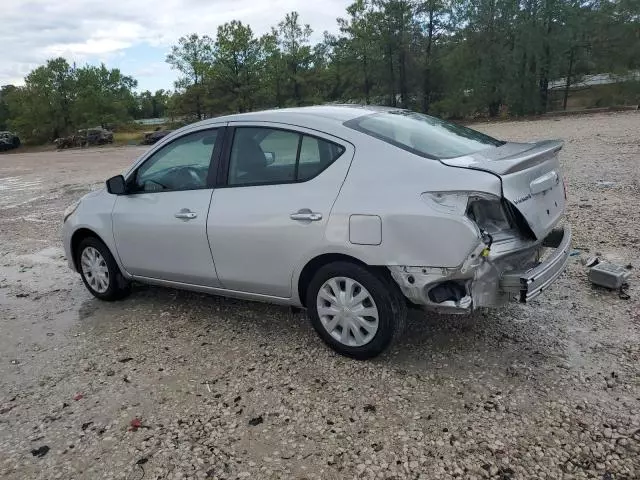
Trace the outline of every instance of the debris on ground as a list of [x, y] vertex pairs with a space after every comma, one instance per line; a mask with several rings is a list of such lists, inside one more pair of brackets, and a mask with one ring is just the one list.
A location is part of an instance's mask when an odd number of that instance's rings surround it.
[[85, 397], [84, 396], [82, 393], [77, 393], [73, 396], [73, 400], [76, 401], [78, 401]]
[[588, 268], [590, 268], [596, 265], [600, 262], [599, 258], [596, 256], [592, 256], [583, 259], [583, 265]]
[[617, 183], [613, 181], [599, 181], [595, 183], [598, 185], [598, 186], [607, 188], [612, 187]]
[[129, 431], [133, 431], [134, 432], [138, 430], [138, 429], [142, 427], [142, 423], [140, 419], [136, 418], [135, 418], [131, 420], [130, 423]]
[[258, 417], [251, 418], [248, 423], [249, 423], [250, 426], [256, 426], [262, 423], [263, 423], [263, 418], [262, 416], [258, 416]]
[[630, 274], [624, 266], [606, 262], [599, 262], [590, 268], [589, 273], [589, 279], [593, 284], [614, 290], [620, 289], [627, 281], [630, 275]]
[[15, 405], [11, 405], [4, 407], [0, 408], [0, 414], [5, 414], [9, 412], [17, 406]]
[[49, 451], [50, 447], [46, 445], [43, 445], [36, 449], [31, 450], [31, 454], [36, 457], [41, 458], [45, 456]]

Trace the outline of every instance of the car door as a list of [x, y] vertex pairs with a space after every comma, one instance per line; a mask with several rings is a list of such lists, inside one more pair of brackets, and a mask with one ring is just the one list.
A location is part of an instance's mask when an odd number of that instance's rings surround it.
[[230, 126], [218, 180], [221, 185], [214, 190], [208, 220], [208, 235], [220, 281], [225, 289], [286, 298], [291, 296], [291, 282], [294, 269], [308, 253], [322, 245], [329, 214], [345, 178], [354, 153], [353, 145], [342, 140], [310, 130], [283, 125], [238, 122]]
[[113, 229], [117, 253], [126, 270], [136, 276], [214, 287], [219, 285], [206, 233], [206, 222], [212, 194], [212, 174], [220, 148], [224, 128], [211, 128], [188, 132], [157, 149], [127, 177], [127, 194], [118, 196], [112, 214]]

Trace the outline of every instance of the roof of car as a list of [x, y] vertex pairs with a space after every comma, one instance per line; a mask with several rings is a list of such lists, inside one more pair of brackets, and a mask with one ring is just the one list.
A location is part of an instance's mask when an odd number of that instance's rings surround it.
[[246, 120], [257, 121], [292, 123], [303, 123], [312, 122], [314, 119], [333, 120], [340, 123], [371, 113], [398, 110], [397, 108], [371, 105], [334, 105], [323, 105], [303, 107], [276, 109], [229, 115], [203, 120], [200, 124], [217, 123], [221, 121], [242, 121]]

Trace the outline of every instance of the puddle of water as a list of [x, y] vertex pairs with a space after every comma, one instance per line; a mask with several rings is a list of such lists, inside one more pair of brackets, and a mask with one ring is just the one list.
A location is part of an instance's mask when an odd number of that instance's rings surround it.
[[4, 287], [8, 287], [13, 293], [25, 293], [42, 296], [53, 290], [68, 287], [74, 274], [68, 269], [63, 249], [58, 247], [48, 247], [32, 254], [16, 255], [11, 253], [3, 256], [0, 272], [0, 279]]
[[[57, 355], [55, 351], [64, 345], [71, 329], [85, 317], [91, 313], [95, 301], [85, 290], [78, 276], [67, 267], [63, 249], [56, 246], [48, 246], [33, 253], [21, 255], [10, 253], [0, 258], [0, 337], [0, 377], [5, 382], [18, 384], [24, 376], [36, 378], [41, 367]], [[9, 366], [9, 359], [20, 359], [19, 367]]]
[[74, 327], [82, 320], [83, 312], [91, 311], [89, 306], [96, 300], [76, 293], [83, 287], [79, 285], [67, 286], [68, 294], [52, 293], [39, 298], [31, 296], [19, 299], [7, 288], [0, 288], [0, 303], [3, 307], [0, 316], [0, 326], [2, 333], [0, 337], [0, 376], [2, 387], [10, 389], [12, 385], [20, 388], [29, 383], [28, 379], [38, 379], [51, 364], [59, 362], [60, 352], [68, 343]]
[[65, 258], [64, 250], [59, 247], [51, 246], [32, 254], [19, 255], [15, 256], [15, 259], [20, 262], [29, 262], [34, 265], [44, 263], [49, 264], [53, 263], [66, 265], [64, 260]]

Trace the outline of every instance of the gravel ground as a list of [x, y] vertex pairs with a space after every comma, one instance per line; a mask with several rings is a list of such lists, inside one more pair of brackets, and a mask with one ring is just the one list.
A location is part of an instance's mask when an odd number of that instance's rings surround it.
[[[283, 308], [151, 287], [138, 287], [128, 300], [107, 305], [92, 298], [65, 263], [59, 241], [61, 212], [68, 203], [126, 166], [144, 150], [137, 148], [108, 148], [0, 156], [0, 477], [4, 479], [98, 479], [262, 478], [565, 479], [640, 479], [640, 244], [640, 114], [632, 112], [479, 125], [475, 127], [506, 140], [565, 138], [562, 158], [569, 184], [568, 218], [574, 229], [574, 244], [580, 254], [572, 257], [568, 271], [550, 290], [529, 305], [454, 317], [412, 312], [405, 337], [386, 354], [373, 361], [357, 362], [338, 356], [321, 344], [304, 315]], [[629, 300], [590, 286], [580, 260], [593, 254], [631, 267]]]

